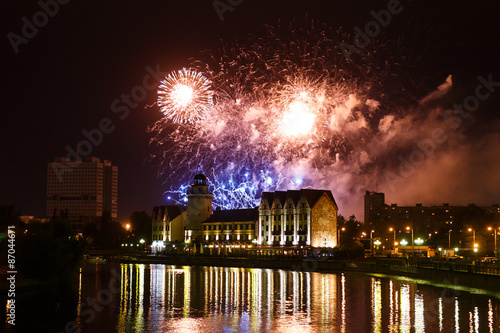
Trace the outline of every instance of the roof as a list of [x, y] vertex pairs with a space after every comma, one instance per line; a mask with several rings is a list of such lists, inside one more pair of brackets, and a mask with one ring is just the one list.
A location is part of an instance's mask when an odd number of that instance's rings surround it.
[[306, 199], [310, 207], [313, 207], [314, 205], [320, 198], [325, 192], [338, 210], [338, 207], [333, 196], [332, 192], [329, 190], [323, 190], [305, 189], [301, 189], [300, 191], [301, 193]]
[[287, 198], [291, 198], [296, 206], [301, 197], [305, 197], [310, 207], [313, 207], [315, 203], [319, 200], [322, 195], [325, 194], [328, 196], [338, 210], [338, 207], [331, 191], [328, 190], [304, 189], [298, 190], [300, 191], [294, 190], [283, 191], [269, 192], [262, 192], [262, 199], [266, 199], [271, 206], [276, 198], [280, 201], [282, 206], [286, 203]]
[[186, 206], [174, 205], [165, 205], [163, 206], [155, 206], [153, 209], [153, 219], [158, 221], [163, 219], [165, 215], [166, 214], [169, 220], [173, 220], [174, 219], [180, 215], [186, 210]]
[[244, 209], [222, 210], [218, 210], [214, 211], [212, 215], [203, 223], [229, 222], [239, 222], [254, 221], [258, 220], [259, 215], [258, 208], [253, 208], [251, 209]]

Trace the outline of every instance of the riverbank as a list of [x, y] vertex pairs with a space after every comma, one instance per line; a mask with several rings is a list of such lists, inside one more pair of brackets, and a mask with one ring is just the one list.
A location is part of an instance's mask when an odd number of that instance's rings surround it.
[[282, 258], [277, 259], [263, 258], [222, 257], [184, 256], [163, 256], [158, 257], [148, 256], [129, 256], [120, 256], [119, 262], [126, 263], [161, 264], [180, 266], [203, 266], [282, 269], [298, 271], [334, 273], [346, 271], [365, 273], [401, 276], [451, 285], [482, 289], [500, 293], [500, 277], [497, 270], [479, 269], [484, 267], [472, 265], [464, 265], [449, 263], [417, 262], [407, 265], [403, 259], [374, 258], [374, 259], [334, 261], [323, 257], [315, 258], [294, 259]]

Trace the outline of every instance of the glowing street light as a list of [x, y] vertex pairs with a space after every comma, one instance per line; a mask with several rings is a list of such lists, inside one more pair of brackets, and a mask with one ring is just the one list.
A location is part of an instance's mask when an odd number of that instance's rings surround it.
[[390, 229], [389, 227], [389, 231], [394, 232], [393, 241], [394, 245], [396, 242], [396, 229], [391, 227]]
[[407, 226], [406, 229], [408, 231], [410, 231], [411, 228], [412, 238], [412, 255], [414, 252], [414, 237], [413, 228], [412, 228], [409, 226]]
[[373, 230], [371, 230], [370, 233], [370, 238], [371, 250], [371, 254], [373, 254], [373, 238], [372, 236], [375, 231]]
[[404, 239], [402, 240], [401, 240], [400, 244], [401, 242], [401, 245], [405, 246], [409, 243]]
[[423, 244], [424, 240], [420, 239], [422, 238], [417, 238], [415, 241], [416, 244], [420, 246], [421, 245]]
[[494, 230], [494, 253], [496, 259], [497, 257], [497, 236], [496, 238], [497, 234], [497, 228], [496, 228], [489, 227], [487, 228], [489, 231]]
[[341, 241], [341, 232], [346, 230], [345, 227], [340, 228], [342, 229], [338, 229], [338, 245], [340, 245]]
[[[469, 228], [468, 229], [469, 232], [473, 232], [473, 244], [477, 243], [475, 241], [475, 229]], [[477, 252], [476, 250], [475, 252]]]

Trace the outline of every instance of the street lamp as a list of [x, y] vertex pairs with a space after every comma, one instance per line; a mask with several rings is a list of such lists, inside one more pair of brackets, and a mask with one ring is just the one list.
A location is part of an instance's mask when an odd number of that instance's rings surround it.
[[393, 242], [395, 245], [396, 241], [396, 229], [391, 227], [390, 229], [389, 227], [389, 231], [394, 232], [394, 234], [393, 238], [394, 238]]
[[374, 244], [378, 249], [380, 247], [381, 243], [381, 241], [380, 240], [376, 240], [375, 239]]
[[372, 234], [376, 231], [372, 230], [370, 232], [370, 240], [371, 250], [371, 254], [373, 254], [373, 239]]
[[[472, 230], [473, 234], [473, 246], [476, 247], [477, 243], [476, 245], [475, 238], [475, 229], [469, 228], [468, 231], [471, 232]], [[477, 252], [477, 250], [473, 250], [476, 252]]]
[[[400, 242], [400, 243], [403, 247], [407, 247], [405, 246], [409, 243], [404, 239], [403, 238]], [[406, 255], [406, 249], [403, 250]]]
[[339, 231], [338, 234], [338, 245], [340, 245], [341, 241], [341, 231], [345, 231], [345, 227], [342, 227], [342, 228], [337, 231]]
[[412, 255], [414, 252], [414, 237], [413, 228], [410, 228], [408, 225], [406, 228], [407, 232], [408, 231], [411, 229], [412, 237]]
[[497, 257], [497, 236], [496, 238], [497, 234], [497, 228], [488, 227], [488, 229], [489, 231], [494, 230], [494, 253], [496, 259]]
[[448, 233], [449, 235], [449, 244], [448, 249], [451, 249], [451, 230], [452, 232], [451, 228]]

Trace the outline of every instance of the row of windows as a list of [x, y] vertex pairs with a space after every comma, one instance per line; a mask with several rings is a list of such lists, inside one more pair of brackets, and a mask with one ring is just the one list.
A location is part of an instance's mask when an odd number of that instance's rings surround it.
[[243, 241], [252, 240], [252, 235], [246, 235], [248, 236], [242, 235], [223, 235], [219, 237], [219, 235], [205, 235], [204, 237], [205, 241], [219, 241], [219, 240], [223, 241], [227, 240], [228, 242], [229, 240], [236, 241]]
[[[153, 231], [163, 231], [163, 226], [158, 226], [160, 227], [154, 226], [153, 227]], [[166, 231], [169, 231], [169, 226], [168, 224], [165, 228]]]
[[[265, 204], [261, 206], [262, 208], [260, 209], [269, 209], [269, 206], [266, 204]], [[293, 204], [288, 204], [288, 208], [290, 209], [294, 209], [295, 208]], [[300, 206], [300, 207], [304, 207], [304, 208], [306, 207], [305, 203], [301, 203]], [[281, 210], [281, 208], [276, 208], [277, 210]]]
[[153, 240], [163, 240], [163, 236], [161, 235], [153, 235]]
[[[232, 230], [232, 224], [229, 224], [224, 226], [222, 225], [205, 225], [203, 226], [203, 230]], [[253, 224], [249, 223], [250, 224], [236, 224], [235, 230], [249, 230], [253, 229]]]
[[[297, 215], [299, 220], [306, 220], [308, 214], [295, 214]], [[275, 221], [279, 221], [283, 215], [281, 214], [275, 214], [271, 216], [274, 216], [273, 220]], [[288, 214], [286, 215], [285, 216], [286, 220], [290, 220], [289, 221], [293, 220], [293, 214]], [[268, 221], [269, 221], [269, 215], [265, 215], [265, 220]]]
[[[298, 232], [307, 230], [306, 229], [306, 226], [303, 225], [299, 225], [297, 230]], [[281, 232], [281, 226], [279, 225], [274, 225], [273, 231], [276, 231]], [[293, 231], [293, 226], [291, 225], [286, 225], [285, 231]], [[269, 226], [266, 226], [266, 231], [269, 231]]]

